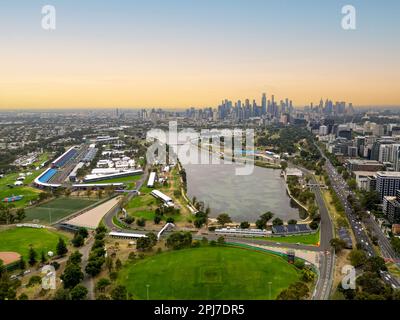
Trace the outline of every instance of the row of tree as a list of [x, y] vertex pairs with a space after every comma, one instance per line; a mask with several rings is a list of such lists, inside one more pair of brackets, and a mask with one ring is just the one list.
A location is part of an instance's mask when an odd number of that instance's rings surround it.
[[91, 249], [89, 256], [88, 262], [85, 268], [86, 273], [93, 277], [100, 273], [105, 262], [105, 253], [106, 255], [105, 246], [105, 238], [107, 229], [103, 226], [99, 226], [95, 231], [94, 243]]
[[87, 288], [80, 284], [84, 277], [84, 274], [81, 269], [82, 255], [79, 251], [75, 251], [70, 255], [63, 273], [60, 278], [63, 282], [63, 288], [58, 290], [55, 294], [53, 298], [55, 300], [86, 300], [88, 292]]
[[358, 271], [359, 275], [356, 280], [356, 289], [349, 289], [345, 290], [340, 284], [338, 287], [338, 291], [342, 293], [345, 298], [349, 300], [400, 300], [400, 290], [395, 290], [389, 285], [383, 281], [381, 271], [387, 271], [387, 267], [383, 258], [378, 256], [372, 257], [367, 257], [366, 252], [360, 249], [355, 249], [350, 253], [349, 258], [351, 263]]

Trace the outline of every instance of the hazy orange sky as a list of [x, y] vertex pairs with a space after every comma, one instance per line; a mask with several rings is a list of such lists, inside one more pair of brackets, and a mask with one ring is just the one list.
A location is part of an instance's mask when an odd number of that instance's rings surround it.
[[210, 0], [200, 1], [188, 0], [154, 1], [84, 1], [52, 1], [57, 10], [57, 30], [49, 32], [41, 29], [41, 1], [20, 1], [20, 7], [13, 1], [4, 1], [0, 6], [0, 109], [32, 108], [149, 107], [166, 107], [215, 106], [223, 99], [261, 99], [262, 92], [275, 95], [277, 100], [288, 97], [300, 108], [311, 101], [317, 102], [322, 98], [351, 102], [355, 105], [400, 105], [400, 24], [395, 13], [400, 11], [399, 1], [387, 1], [384, 7], [377, 1], [352, 1], [357, 10], [357, 30], [345, 31], [340, 27], [342, 1], [279, 1]]

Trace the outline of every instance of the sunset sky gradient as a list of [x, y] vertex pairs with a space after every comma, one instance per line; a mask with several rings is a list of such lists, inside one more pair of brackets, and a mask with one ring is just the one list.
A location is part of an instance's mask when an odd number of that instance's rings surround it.
[[[350, 102], [356, 105], [400, 105], [400, 0], [366, 0], [362, 1], [312, 0], [177, 0], [107, 1], [5, 0], [0, 2], [0, 109], [36, 108], [161, 107], [174, 108], [216, 106], [224, 97], [234, 100], [247, 98], [260, 100], [262, 92], [275, 95], [278, 100], [288, 97], [298, 106], [328, 98]], [[45, 32], [41, 27], [41, 7], [48, 3], [57, 8], [57, 30]], [[357, 10], [357, 30], [347, 32], [341, 28], [341, 7], [347, 4], [353, 4]]]

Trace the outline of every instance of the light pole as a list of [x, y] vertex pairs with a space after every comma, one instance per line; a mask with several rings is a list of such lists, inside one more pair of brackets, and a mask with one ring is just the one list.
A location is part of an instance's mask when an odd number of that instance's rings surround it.
[[147, 300], [149, 300], [149, 289], [150, 285], [148, 284], [146, 285], [147, 293]]
[[269, 300], [271, 300], [271, 288], [272, 282], [268, 282], [269, 288]]

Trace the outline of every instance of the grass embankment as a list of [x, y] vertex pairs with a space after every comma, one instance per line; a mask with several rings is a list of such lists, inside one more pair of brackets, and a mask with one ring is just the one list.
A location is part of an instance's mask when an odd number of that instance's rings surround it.
[[268, 162], [257, 160], [254, 163], [256, 166], [265, 168], [274, 169], [281, 169], [281, 166], [278, 164], [273, 164]]
[[350, 233], [351, 234], [353, 233], [349, 227], [349, 223], [345, 214], [344, 210], [338, 210], [334, 203], [333, 197], [332, 196], [329, 190], [323, 190], [322, 193], [325, 203], [327, 207], [332, 220], [334, 224], [335, 230], [337, 230], [342, 227], [349, 229]]
[[260, 237], [256, 238], [259, 239], [264, 240], [268, 242], [272, 242], [291, 243], [291, 244], [295, 243], [299, 243], [305, 245], [318, 245], [320, 241], [320, 231], [317, 232], [312, 234], [300, 235], [277, 237]]
[[112, 221], [115, 226], [122, 229], [126, 229], [128, 227], [123, 223], [115, 216], [113, 216]]
[[[271, 254], [242, 249], [226, 247], [202, 247], [198, 248], [167, 252], [145, 258], [134, 263], [128, 263], [119, 274], [118, 282], [126, 286], [128, 291], [137, 299], [147, 299], [147, 284], [149, 292], [149, 298], [157, 300], [166, 299], [200, 300], [205, 299], [225, 300], [229, 299], [254, 300], [260, 300], [275, 299], [280, 292], [294, 282], [299, 280], [300, 274], [298, 270], [283, 259]], [[271, 282], [271, 295], [269, 295], [269, 282]]]

